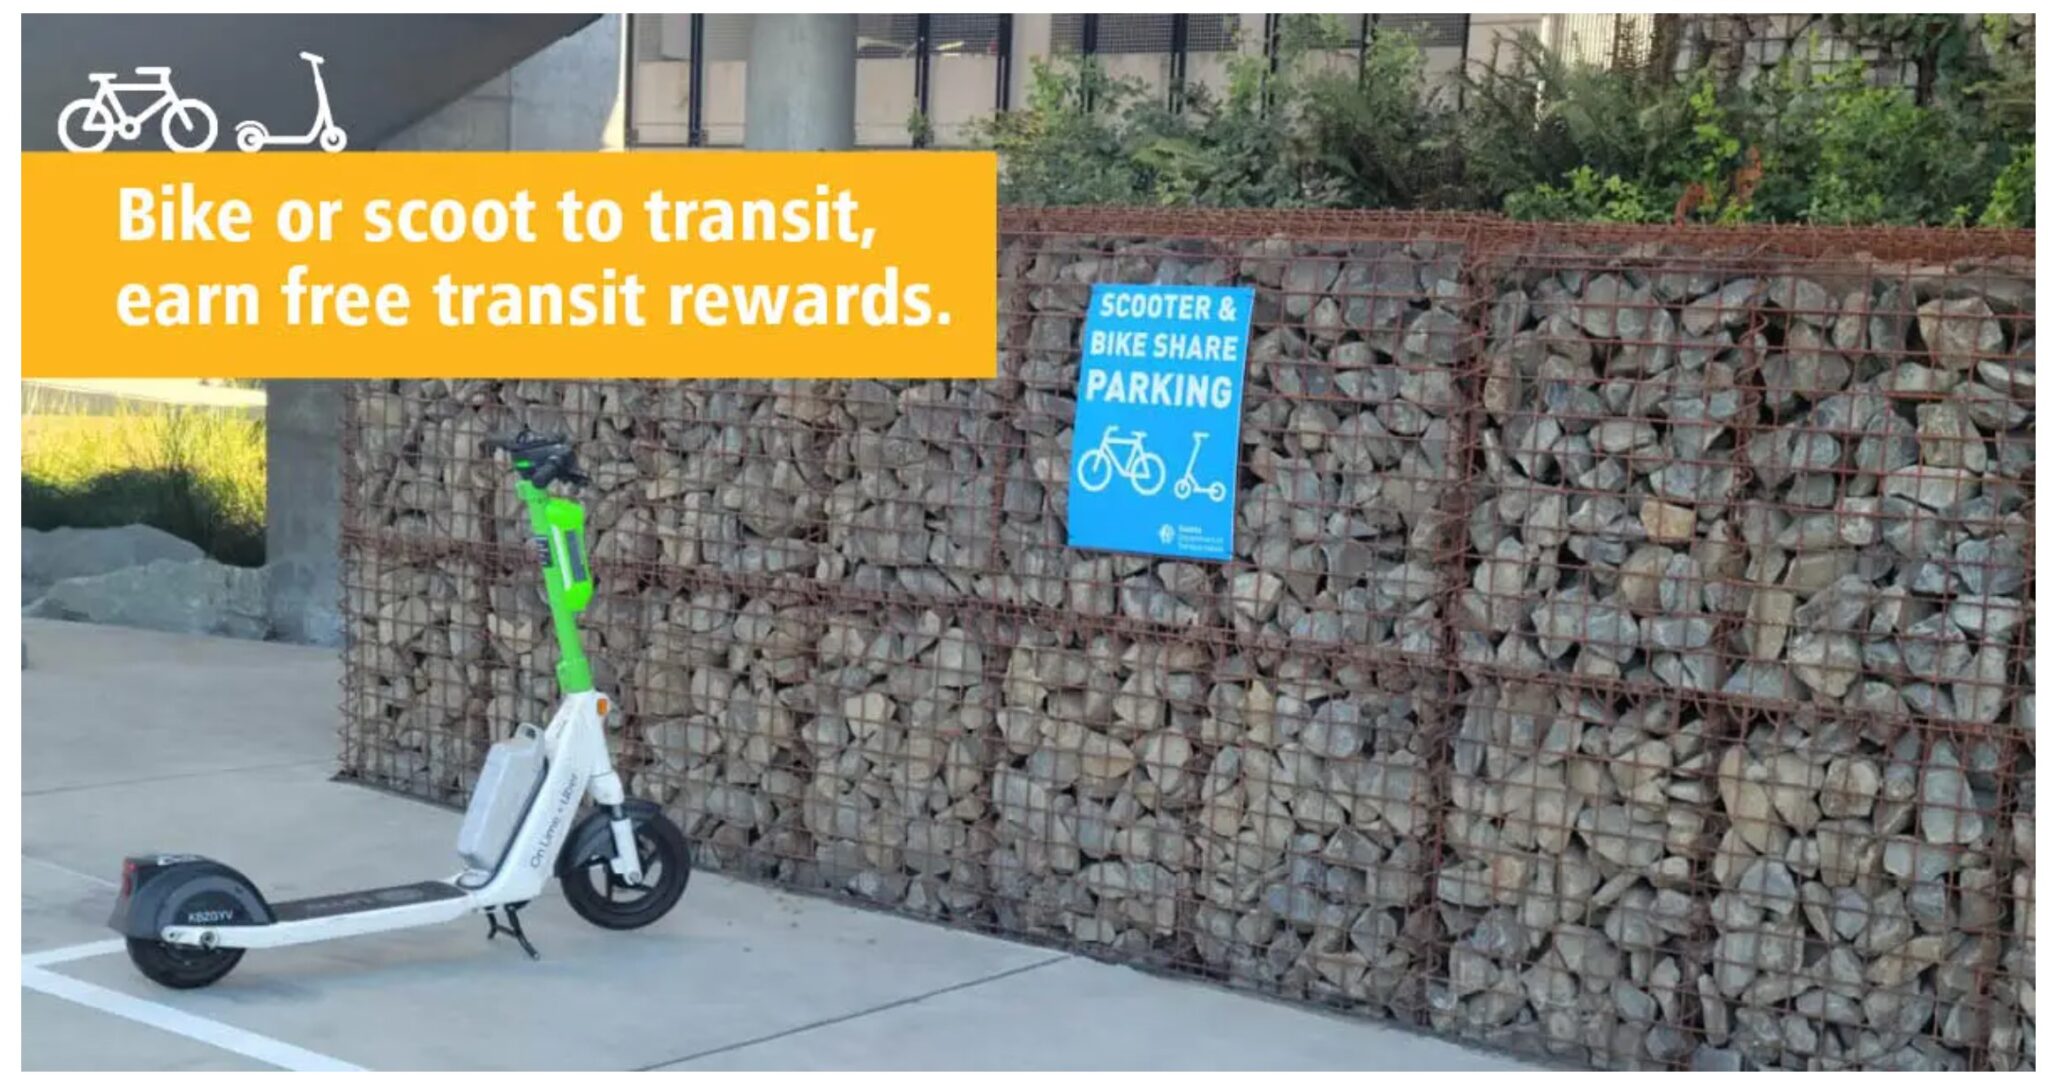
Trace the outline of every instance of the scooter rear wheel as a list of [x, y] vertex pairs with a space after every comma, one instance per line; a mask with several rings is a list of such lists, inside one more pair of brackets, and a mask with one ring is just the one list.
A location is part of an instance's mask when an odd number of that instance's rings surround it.
[[638, 929], [661, 919], [680, 899], [688, 883], [691, 859], [688, 842], [679, 827], [659, 813], [645, 819], [634, 818], [633, 829], [642, 871], [641, 884], [629, 885], [610, 868], [607, 857], [562, 872], [561, 879], [565, 898], [575, 912], [598, 927], [616, 930]]
[[193, 989], [210, 985], [228, 974], [238, 963], [244, 954], [244, 949], [196, 948], [173, 945], [150, 938], [130, 937], [126, 939], [128, 955], [145, 976], [161, 985], [176, 989]]

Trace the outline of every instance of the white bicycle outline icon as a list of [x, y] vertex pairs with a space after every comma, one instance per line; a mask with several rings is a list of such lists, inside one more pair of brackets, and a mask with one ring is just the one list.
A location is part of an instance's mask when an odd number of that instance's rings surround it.
[[[91, 153], [104, 150], [115, 137], [131, 142], [140, 136], [144, 123], [162, 111], [161, 133], [166, 146], [176, 153], [202, 152], [210, 148], [218, 135], [218, 119], [210, 106], [197, 98], [181, 97], [170, 83], [171, 68], [162, 66], [137, 66], [135, 74], [155, 81], [119, 83], [117, 73], [89, 73], [88, 78], [97, 88], [92, 97], [72, 100], [59, 115], [57, 128], [60, 141], [70, 152]], [[139, 113], [130, 114], [119, 97], [122, 92], [156, 92], [157, 98]], [[183, 138], [203, 131], [203, 136], [191, 139]], [[74, 124], [83, 138], [74, 139]]]
[[1075, 482], [1087, 492], [1102, 492], [1117, 475], [1124, 476], [1139, 495], [1148, 496], [1158, 493], [1165, 484], [1166, 470], [1163, 458], [1144, 448], [1145, 431], [1133, 431], [1128, 437], [1116, 438], [1117, 426], [1111, 425], [1105, 428], [1096, 446], [1078, 457], [1075, 464]]

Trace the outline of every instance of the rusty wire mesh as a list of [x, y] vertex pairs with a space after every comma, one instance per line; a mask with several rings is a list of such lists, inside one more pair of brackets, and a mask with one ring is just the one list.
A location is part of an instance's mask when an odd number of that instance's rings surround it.
[[[517, 424], [571, 433], [589, 469], [596, 598], [583, 624], [600, 679], [624, 708], [613, 746], [631, 791], [667, 804], [715, 868], [1598, 1066], [1722, 1068], [2016, 1068], [2033, 1066], [2033, 236], [1932, 230], [1676, 230], [1515, 225], [1488, 218], [1391, 214], [1062, 210], [1005, 214], [1000, 256], [1000, 371], [992, 382], [376, 383], [352, 390], [343, 547], [348, 628], [343, 770], [377, 784], [453, 803], [471, 786], [489, 742], [550, 709], [553, 651], [509, 482], [478, 441]], [[1079, 333], [1091, 282], [1256, 284], [1233, 560], [1210, 565], [1070, 550], [1063, 524]]]

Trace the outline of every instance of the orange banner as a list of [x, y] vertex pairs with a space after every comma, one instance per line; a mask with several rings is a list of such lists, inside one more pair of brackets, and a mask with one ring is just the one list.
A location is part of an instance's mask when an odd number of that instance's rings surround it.
[[996, 372], [996, 160], [979, 152], [23, 154], [23, 372], [26, 377], [989, 378]]

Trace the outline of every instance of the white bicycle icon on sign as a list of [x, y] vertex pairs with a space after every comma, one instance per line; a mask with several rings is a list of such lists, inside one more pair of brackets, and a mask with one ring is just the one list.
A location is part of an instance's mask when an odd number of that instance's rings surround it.
[[[87, 78], [98, 87], [93, 96], [72, 101], [61, 113], [57, 125], [59, 140], [69, 151], [87, 153], [103, 150], [117, 136], [126, 142], [139, 138], [144, 124], [161, 111], [161, 134], [165, 145], [175, 152], [201, 152], [210, 148], [218, 133], [218, 119], [209, 105], [195, 98], [181, 97], [170, 83], [170, 67], [135, 67], [135, 74], [151, 81], [118, 83], [116, 73], [90, 73]], [[130, 114], [119, 97], [122, 92], [154, 92], [157, 96], [142, 112]]]
[[1118, 474], [1125, 477], [1139, 495], [1148, 496], [1158, 493], [1165, 484], [1166, 470], [1162, 457], [1144, 448], [1144, 431], [1133, 431], [1129, 437], [1116, 438], [1117, 426], [1106, 426], [1097, 446], [1080, 455], [1075, 466], [1076, 481], [1087, 492], [1102, 492]]

